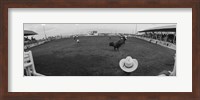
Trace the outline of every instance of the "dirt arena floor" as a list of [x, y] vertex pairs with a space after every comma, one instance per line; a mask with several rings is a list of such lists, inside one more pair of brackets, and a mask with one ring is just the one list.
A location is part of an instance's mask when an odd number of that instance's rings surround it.
[[[51, 41], [42, 45], [30, 49], [32, 50], [33, 56], [36, 69], [37, 72], [48, 76], [153, 76], [158, 75], [161, 71], [166, 70], [170, 70], [172, 71], [174, 63], [174, 55], [176, 51], [154, 44], [150, 43], [146, 41], [131, 37], [129, 37], [124, 45], [118, 51], [114, 51], [113, 47], [109, 47], [109, 42], [119, 40], [119, 37], [111, 37], [111, 39], [105, 36], [90, 36], [86, 37], [79, 37], [80, 43], [76, 43], [73, 38], [66, 38], [58, 40]], [[137, 59], [139, 64], [137, 69], [133, 72], [129, 73], [129, 74], [120, 69], [119, 64], [120, 60], [126, 57], [126, 56], [130, 56], [135, 59]]]

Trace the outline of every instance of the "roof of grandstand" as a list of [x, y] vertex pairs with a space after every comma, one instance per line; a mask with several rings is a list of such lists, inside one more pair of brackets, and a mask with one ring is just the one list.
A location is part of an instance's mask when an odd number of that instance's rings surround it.
[[24, 36], [37, 35], [39, 34], [33, 31], [28, 30], [24, 30]]
[[171, 26], [166, 26], [156, 27], [148, 29], [146, 29], [138, 32], [152, 32], [157, 31], [170, 32], [176, 32], [176, 25], [169, 25]]

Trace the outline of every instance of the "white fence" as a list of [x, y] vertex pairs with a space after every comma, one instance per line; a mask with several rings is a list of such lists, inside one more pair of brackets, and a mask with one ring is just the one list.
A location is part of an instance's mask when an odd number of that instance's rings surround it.
[[25, 45], [24, 46], [24, 50], [26, 50], [26, 49], [34, 47], [45, 43], [46, 42], [48, 41], [43, 40], [45, 41], [40, 41], [33, 43]]

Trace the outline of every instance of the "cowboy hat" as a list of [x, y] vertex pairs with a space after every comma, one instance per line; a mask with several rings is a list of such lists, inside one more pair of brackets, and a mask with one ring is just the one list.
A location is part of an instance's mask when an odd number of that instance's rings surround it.
[[137, 60], [132, 58], [131, 56], [127, 56], [125, 59], [121, 59], [119, 63], [120, 68], [124, 71], [127, 72], [132, 72], [137, 69], [138, 65], [138, 61]]
[[79, 43], [80, 42], [78, 38], [76, 42]]

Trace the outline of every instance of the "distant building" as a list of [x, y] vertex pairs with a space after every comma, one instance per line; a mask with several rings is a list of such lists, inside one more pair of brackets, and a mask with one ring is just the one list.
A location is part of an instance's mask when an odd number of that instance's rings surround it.
[[90, 30], [89, 35], [93, 35], [97, 36], [98, 35], [98, 31], [91, 31]]

